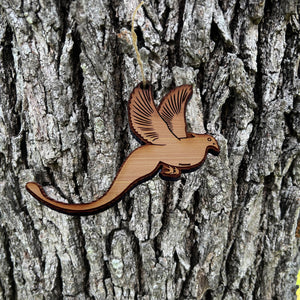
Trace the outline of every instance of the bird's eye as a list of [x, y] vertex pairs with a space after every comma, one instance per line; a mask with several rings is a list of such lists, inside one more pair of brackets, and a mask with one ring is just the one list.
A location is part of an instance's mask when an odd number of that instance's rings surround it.
[[208, 141], [212, 141], [212, 139], [211, 138], [207, 138]]

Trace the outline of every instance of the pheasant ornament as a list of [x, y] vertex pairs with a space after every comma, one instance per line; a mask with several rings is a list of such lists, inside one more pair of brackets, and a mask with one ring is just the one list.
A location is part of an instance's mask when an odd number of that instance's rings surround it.
[[42, 203], [55, 210], [66, 214], [79, 215], [86, 215], [98, 213], [107, 209], [119, 201], [125, 193], [132, 189], [135, 186], [159, 172], [162, 178], [167, 179], [167, 178], [174, 179], [180, 177], [182, 171], [191, 171], [200, 166], [206, 158], [209, 151], [216, 156], [220, 151], [220, 147], [213, 136], [206, 134], [199, 134], [187, 132], [185, 113], [187, 104], [192, 95], [192, 85], [184, 85], [177, 87], [169, 92], [162, 100], [159, 106], [156, 108], [153, 98], [152, 86], [148, 83], [144, 86], [141, 81], [132, 91], [128, 104], [128, 108], [129, 124], [132, 132], [145, 144], [132, 151], [122, 165], [109, 189], [103, 196], [92, 202], [76, 204], [60, 202], [48, 197], [42, 186], [35, 182], [27, 182], [26, 188], [30, 194]]

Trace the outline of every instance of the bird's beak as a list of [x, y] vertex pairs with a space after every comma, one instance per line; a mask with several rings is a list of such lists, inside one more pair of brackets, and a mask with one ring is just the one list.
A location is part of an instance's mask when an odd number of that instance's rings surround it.
[[220, 151], [220, 148], [218, 144], [217, 144], [213, 146], [209, 146], [208, 148], [208, 152], [216, 156], [219, 155]]

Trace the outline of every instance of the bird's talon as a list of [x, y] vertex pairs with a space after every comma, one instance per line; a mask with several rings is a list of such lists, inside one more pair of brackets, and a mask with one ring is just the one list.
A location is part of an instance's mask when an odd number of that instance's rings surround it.
[[170, 166], [164, 165], [161, 171], [161, 175], [165, 176], [166, 177], [175, 177], [175, 178], [180, 176], [181, 172], [177, 167]]

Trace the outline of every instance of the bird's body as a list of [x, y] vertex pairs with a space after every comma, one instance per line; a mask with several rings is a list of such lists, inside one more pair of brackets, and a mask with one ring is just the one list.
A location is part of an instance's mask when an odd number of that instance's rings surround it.
[[111, 186], [105, 195], [93, 202], [80, 204], [72, 204], [60, 202], [48, 197], [42, 187], [33, 181], [26, 184], [27, 190], [38, 200], [53, 209], [64, 213], [71, 214], [84, 215], [96, 213], [107, 209], [120, 199], [124, 194], [138, 183], [152, 176], [160, 170], [162, 177], [178, 178], [183, 170], [191, 170], [197, 167], [204, 161], [209, 150], [218, 153], [219, 149], [217, 142], [212, 136], [205, 134], [186, 133], [185, 110], [186, 105], [192, 94], [192, 88], [188, 85], [178, 87], [170, 92], [161, 102], [160, 106], [156, 108], [153, 100], [151, 87], [143, 88], [140, 83], [133, 91], [131, 95], [128, 107], [130, 128], [145, 144], [134, 150], [125, 160]]

